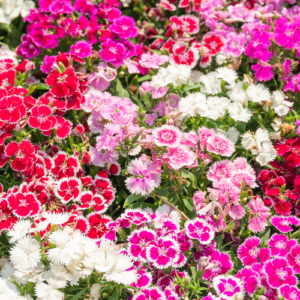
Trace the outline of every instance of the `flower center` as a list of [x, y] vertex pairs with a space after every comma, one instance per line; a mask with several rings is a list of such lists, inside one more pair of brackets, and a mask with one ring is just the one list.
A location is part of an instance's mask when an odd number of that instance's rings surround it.
[[276, 270], [276, 272], [275, 272], [278, 277], [280, 277], [281, 280], [285, 280], [287, 276], [287, 271], [285, 271], [285, 270], [281, 268], [281, 269]]

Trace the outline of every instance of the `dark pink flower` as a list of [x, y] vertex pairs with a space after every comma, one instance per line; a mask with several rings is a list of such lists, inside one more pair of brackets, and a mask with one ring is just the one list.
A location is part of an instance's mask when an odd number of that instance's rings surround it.
[[287, 255], [293, 246], [297, 244], [297, 241], [293, 239], [292, 240], [288, 240], [288, 237], [282, 234], [273, 234], [271, 238], [269, 239], [268, 243], [271, 250], [271, 255], [274, 256], [279, 256], [283, 257], [287, 256]]
[[138, 29], [135, 25], [135, 22], [133, 18], [126, 16], [121, 16], [120, 18], [116, 19], [113, 20], [113, 24], [111, 26], [111, 31], [118, 35], [121, 39], [122, 38], [126, 39], [136, 37], [138, 33]]
[[291, 286], [287, 284], [280, 287], [279, 290], [280, 296], [284, 297], [285, 300], [300, 300], [300, 289], [294, 286]]
[[126, 53], [124, 45], [122, 43], [118, 43], [113, 41], [109, 39], [101, 44], [100, 56], [104, 61], [112, 63], [115, 67], [117, 67], [121, 66], [124, 60]]
[[293, 230], [291, 227], [292, 225], [297, 226], [299, 226], [300, 224], [300, 220], [297, 218], [293, 216], [289, 217], [279, 216], [273, 216], [270, 220], [270, 221], [274, 227], [280, 231], [280, 232], [285, 233], [289, 232]]
[[191, 220], [190, 220], [185, 223], [186, 233], [191, 239], [196, 239], [200, 241], [200, 243], [206, 245], [210, 243], [213, 239], [215, 235], [215, 233], [212, 227], [205, 220], [196, 218], [197, 219]]
[[235, 294], [236, 295], [238, 293], [242, 294], [242, 298], [244, 293], [244, 292], [241, 281], [240, 279], [230, 275], [224, 276], [226, 275], [222, 275], [215, 277], [213, 280], [213, 286], [217, 293], [220, 297], [222, 299], [231, 300]]
[[23, 56], [27, 58], [31, 59], [39, 55], [40, 51], [40, 47], [34, 42], [31, 36], [27, 34], [28, 35], [22, 35], [21, 42], [21, 43], [18, 49], [19, 53]]
[[132, 299], [133, 300], [166, 300], [166, 298], [164, 292], [163, 292], [157, 288], [153, 287], [154, 288], [147, 288], [142, 290], [135, 295]]
[[78, 41], [75, 45], [71, 45], [71, 48], [70, 53], [71, 53], [76, 56], [80, 58], [85, 58], [91, 55], [92, 53], [92, 45], [87, 42], [83, 40], [82, 41]]
[[296, 245], [291, 248], [290, 252], [287, 257], [288, 258], [289, 266], [291, 266], [295, 274], [299, 274], [300, 272], [300, 245]]
[[49, 11], [53, 14], [55, 15], [60, 14], [71, 14], [74, 10], [74, 6], [73, 8], [72, 4], [70, 0], [56, 0], [50, 4], [49, 7]]
[[52, 69], [53, 66], [55, 61], [56, 56], [51, 56], [45, 55], [43, 63], [40, 68], [41, 68], [41, 71], [47, 74], [49, 74]]

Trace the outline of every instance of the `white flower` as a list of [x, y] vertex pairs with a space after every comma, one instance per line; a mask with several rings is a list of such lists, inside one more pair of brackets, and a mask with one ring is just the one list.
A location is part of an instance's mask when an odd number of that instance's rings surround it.
[[219, 117], [223, 117], [225, 114], [228, 103], [229, 105], [230, 100], [224, 97], [218, 97], [214, 96], [216, 97], [208, 97], [207, 100], [207, 107], [203, 113], [202, 112], [201, 116], [213, 119], [214, 120], [218, 119]]
[[275, 132], [271, 132], [269, 133], [270, 135], [270, 139], [275, 140], [279, 140], [283, 137], [281, 137], [281, 132], [279, 131]]
[[243, 90], [243, 85], [242, 81], [240, 81], [236, 83], [235, 82], [231, 84], [228, 88], [229, 88], [229, 92], [228, 90], [227, 94], [230, 99], [231, 100], [238, 103], [247, 104], [248, 102], [248, 98], [246, 93], [244, 89]]
[[191, 116], [195, 116], [198, 114], [200, 115], [204, 113], [207, 108], [206, 101], [206, 96], [199, 92], [195, 92], [197, 93], [190, 94], [187, 96], [181, 99], [179, 103], [179, 111], [187, 114]]
[[251, 119], [252, 115], [251, 111], [247, 108], [243, 107], [244, 106], [240, 103], [232, 103], [228, 105], [228, 110], [230, 117], [236, 121], [248, 122]]
[[7, 262], [2, 268], [0, 273], [1, 277], [1, 278], [6, 279], [8, 279], [14, 275], [15, 269], [11, 264], [12, 263]]
[[231, 69], [227, 67], [221, 67], [217, 69], [216, 68], [217, 76], [217, 77], [227, 82], [228, 83], [234, 83], [238, 77], [237, 72], [232, 69]]
[[111, 252], [105, 253], [100, 250], [98, 250], [93, 254], [95, 263], [95, 265], [94, 267], [96, 271], [101, 272], [106, 272], [112, 269], [114, 266], [117, 260], [117, 256], [115, 252]]
[[41, 217], [47, 219], [43, 221], [42, 220], [39, 224], [38, 222], [37, 230], [39, 231], [43, 231], [47, 228], [49, 224], [58, 225], [59, 225], [63, 224], [67, 222], [70, 216], [68, 213], [59, 213], [43, 212]]
[[108, 281], [114, 281], [120, 284], [130, 285], [130, 284], [134, 283], [137, 279], [137, 277], [136, 270], [129, 270], [128, 272], [128, 269], [133, 267], [133, 263], [129, 257], [121, 254], [117, 255], [117, 260], [115, 266], [111, 269], [106, 272], [105, 276]]
[[16, 299], [19, 293], [15, 285], [14, 284], [9, 282], [5, 279], [0, 278], [0, 299], [3, 300], [11, 300]]
[[31, 228], [31, 222], [28, 220], [20, 220], [14, 225], [13, 229], [8, 232], [8, 235], [11, 236], [10, 243], [13, 243], [22, 238], [28, 233], [30, 228]]
[[41, 300], [62, 300], [64, 297], [64, 293], [61, 292], [56, 289], [66, 288], [67, 282], [63, 276], [57, 276], [51, 272], [49, 271], [48, 271], [43, 274], [44, 281], [45, 280], [48, 284], [41, 282], [35, 285], [35, 293], [37, 297]]
[[191, 85], [201, 82], [200, 81], [201, 76], [203, 76], [203, 73], [200, 71], [193, 70], [191, 73], [190, 82]]
[[69, 265], [65, 267], [59, 264], [52, 264], [50, 268], [51, 272], [57, 276], [59, 275], [65, 278], [66, 280], [70, 282], [70, 285], [78, 285], [78, 280], [82, 277], [78, 261], [73, 260]]
[[240, 133], [235, 127], [231, 127], [227, 132], [223, 130], [219, 129], [217, 129], [217, 131], [223, 134], [228, 138], [235, 144], [237, 141], [239, 137]]
[[289, 107], [291, 107], [293, 106], [293, 102], [286, 101], [285, 99], [286, 97], [284, 93], [280, 91], [274, 91], [271, 97], [272, 103], [271, 107], [279, 116], [283, 116], [287, 114], [289, 111]]
[[270, 100], [271, 95], [268, 88], [267, 88], [262, 84], [258, 83], [260, 84], [252, 84], [248, 87], [246, 91], [247, 95], [250, 99], [252, 102], [261, 103], [264, 101], [266, 101]]
[[256, 160], [261, 166], [265, 166], [268, 163], [272, 161], [276, 158], [277, 152], [274, 148], [271, 142], [267, 141], [268, 142], [263, 142], [261, 143], [261, 147], [259, 147], [257, 151], [258, 153]]
[[20, 14], [23, 18], [27, 16], [29, 14], [29, 10], [34, 8], [35, 6], [34, 1], [28, 0], [2, 0], [0, 3], [0, 23], [4, 23], [9, 25], [13, 19], [17, 18]]
[[158, 88], [166, 86], [169, 83], [166, 80], [168, 73], [167, 69], [165, 68], [160, 68], [158, 71], [158, 73], [156, 75], [152, 76], [151, 85], [154, 89], [158, 89]]
[[177, 87], [179, 85], [186, 84], [190, 78], [191, 76], [191, 70], [188, 66], [184, 65], [175, 66], [173, 65], [169, 65], [166, 70], [167, 70], [167, 76], [165, 80], [168, 83], [166, 84], [172, 83], [174, 87]]
[[248, 150], [254, 147], [257, 147], [257, 144], [262, 142], [266, 142], [270, 141], [268, 131], [265, 129], [259, 128], [254, 135], [249, 131], [248, 131], [242, 135], [242, 145], [244, 148], [244, 149]]
[[100, 297], [100, 291], [101, 285], [99, 284], [93, 284], [90, 290], [90, 294], [91, 298], [89, 299], [94, 300], [98, 300]]
[[33, 269], [28, 270], [24, 271], [20, 271], [16, 270], [14, 273], [14, 277], [15, 276], [17, 281], [22, 284], [26, 284], [29, 282], [35, 282], [33, 283], [40, 282], [41, 280], [41, 275], [45, 270], [44, 271], [44, 266], [42, 263], [38, 263], [37, 267], [36, 267]]
[[222, 82], [218, 77], [218, 76], [217, 72], [211, 72], [207, 74], [202, 76], [201, 75], [200, 82], [204, 83], [204, 87], [200, 90], [204, 93], [210, 94], [214, 95], [222, 92], [221, 84]]
[[40, 260], [41, 256], [40, 251], [40, 246], [38, 242], [34, 239], [30, 237], [24, 237], [23, 239], [19, 240], [15, 246], [14, 246], [10, 252], [10, 259], [12, 262], [15, 268], [21, 270], [26, 270], [35, 268]]
[[275, 131], [279, 131], [283, 126], [281, 118], [274, 118], [273, 122], [271, 125]]

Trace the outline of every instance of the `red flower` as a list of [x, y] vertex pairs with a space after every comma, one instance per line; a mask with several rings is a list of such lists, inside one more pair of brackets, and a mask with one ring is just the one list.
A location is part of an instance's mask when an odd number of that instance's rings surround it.
[[5, 153], [6, 157], [14, 157], [16, 158], [12, 161], [11, 166], [15, 171], [24, 171], [27, 167], [35, 158], [35, 152], [36, 152], [34, 147], [28, 140], [24, 140], [20, 143], [12, 142], [6, 146]]
[[195, 34], [199, 32], [199, 20], [196, 16], [188, 15], [184, 15], [179, 17], [177, 16], [173, 16], [170, 18], [170, 22], [174, 24], [177, 28], [180, 35], [182, 35], [184, 32], [190, 34]]
[[186, 52], [187, 44], [183, 42], [179, 42], [174, 45], [172, 49], [172, 53], [174, 53], [170, 56], [170, 60], [173, 64], [177, 65], [181, 65], [183, 64], [188, 66], [192, 68], [195, 67], [199, 56], [196, 50], [192, 48], [187, 51]]
[[75, 91], [74, 93], [67, 97], [66, 98], [66, 106], [68, 110], [73, 109], [80, 109], [81, 105], [81, 104], [85, 102], [85, 98], [84, 97], [79, 91]]
[[87, 234], [88, 237], [94, 239], [99, 239], [107, 232], [108, 232], [107, 224], [113, 220], [110, 217], [106, 216], [102, 216], [101, 214], [95, 213], [90, 213], [92, 214], [88, 215], [88, 221], [90, 228]]
[[198, 13], [201, 11], [201, 4], [202, 0], [180, 0], [179, 7], [182, 8], [186, 8], [186, 12], [190, 13], [192, 9], [192, 2], [193, 4], [193, 10]]
[[3, 146], [0, 146], [0, 167], [2, 168], [10, 159], [10, 157], [7, 157], [5, 153], [5, 146], [1, 145]]
[[4, 200], [0, 201], [0, 234], [3, 230], [8, 231], [12, 228], [18, 219], [18, 218], [12, 215], [12, 210], [9, 208], [7, 200]]
[[284, 200], [282, 200], [280, 201], [275, 203], [274, 207], [276, 212], [280, 215], [290, 215], [291, 211], [291, 204]]
[[96, 194], [94, 195], [90, 192], [86, 192], [82, 194], [80, 198], [80, 202], [82, 203], [79, 207], [80, 210], [88, 209], [90, 208], [94, 208], [95, 212], [102, 213], [106, 211], [108, 207], [109, 206], [105, 203], [105, 199], [100, 195]]
[[16, 123], [22, 118], [26, 115], [26, 107], [24, 104], [23, 98], [21, 96], [27, 93], [28, 91], [24, 89], [13, 88], [8, 90], [4, 89], [0, 89], [0, 121], [14, 123]]
[[22, 217], [33, 216], [37, 215], [40, 209], [40, 207], [39, 203], [34, 195], [35, 194], [30, 193], [26, 194], [20, 193], [13, 193], [9, 195], [8, 195], [7, 199], [9, 206], [12, 210], [15, 215], [19, 217]]
[[13, 71], [12, 69], [10, 70], [1, 70], [0, 73], [0, 86], [4, 86], [13, 85], [15, 84], [15, 77], [16, 73], [14, 69]]
[[72, 215], [66, 223], [62, 224], [63, 227], [68, 226], [69, 226], [82, 232], [82, 233], [86, 233], [89, 229], [90, 228], [89, 225], [88, 221], [82, 216], [76, 215]]
[[51, 130], [55, 127], [56, 123], [56, 119], [53, 115], [51, 117], [52, 111], [50, 107], [45, 105], [40, 105], [42, 106], [37, 106], [33, 107], [31, 111], [31, 115], [28, 120], [28, 123], [32, 128], [39, 129], [42, 131], [46, 131]]
[[63, 152], [58, 152], [56, 156], [53, 158], [54, 166], [54, 167], [51, 172], [55, 175], [57, 179], [60, 179], [64, 177], [73, 177], [79, 169], [80, 165], [80, 164], [75, 156], [67, 157], [67, 154]]
[[223, 49], [224, 45], [224, 41], [222, 37], [221, 36], [214, 33], [209, 33], [205, 35], [204, 34], [203, 41], [204, 46], [208, 48], [209, 50], [209, 54], [211, 55], [215, 55], [221, 51]]
[[72, 200], [74, 201], [78, 199], [80, 195], [81, 191], [81, 183], [78, 179], [74, 177], [75, 178], [67, 178], [69, 179], [64, 178], [59, 181], [55, 192], [57, 197], [64, 203], [67, 203]]
[[2, 146], [7, 138], [8, 138], [12, 137], [11, 131], [15, 128], [16, 125], [14, 124], [4, 123], [0, 121], [0, 146]]
[[121, 168], [119, 164], [117, 163], [113, 163], [115, 164], [111, 164], [109, 169], [109, 173], [112, 175], [118, 176], [120, 174], [121, 170]]
[[5, 70], [12, 69], [14, 65], [14, 61], [11, 59], [0, 59], [0, 68], [1, 70]]
[[53, 86], [50, 91], [54, 96], [59, 97], [64, 97], [72, 95], [77, 89], [79, 87], [79, 83], [78, 79], [75, 74], [73, 68], [69, 67], [61, 74], [56, 70], [52, 70], [48, 76], [46, 80], [46, 82], [49, 86]]
[[274, 146], [274, 147], [276, 150], [278, 155], [281, 156], [287, 152], [291, 149], [294, 142], [294, 139], [288, 139], [290, 140], [283, 139], [281, 140], [276, 140]]
[[34, 69], [35, 67], [34, 63], [31, 61], [25, 59], [21, 64], [17, 65], [15, 69], [17, 72], [21, 72], [22, 74], [26, 72], [28, 72]]
[[300, 166], [300, 146], [294, 146], [291, 150], [284, 154], [283, 156], [286, 160], [287, 163], [293, 167], [297, 167]]
[[96, 194], [96, 193], [101, 195], [105, 200], [108, 205], [109, 205], [114, 201], [115, 197], [115, 191], [111, 184], [109, 180], [101, 178], [97, 178], [99, 179], [96, 179], [94, 184], [91, 188], [93, 193]]
[[295, 177], [294, 182], [294, 190], [300, 194], [300, 176], [299, 175]]
[[[60, 139], [64, 139], [65, 138], [70, 134], [72, 127], [72, 123], [68, 120], [67, 120], [62, 117], [56, 117], [56, 124], [54, 129], [56, 129], [56, 134]], [[49, 131], [42, 131], [42, 133], [46, 136], [50, 136], [52, 132], [52, 130], [47, 130]]]

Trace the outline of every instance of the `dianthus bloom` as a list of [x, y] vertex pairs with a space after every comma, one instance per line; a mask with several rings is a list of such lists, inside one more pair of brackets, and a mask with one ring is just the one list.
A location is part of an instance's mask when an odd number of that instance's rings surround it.
[[240, 279], [233, 277], [235, 276], [229, 275], [227, 276], [221, 275], [216, 277], [213, 280], [213, 286], [217, 292], [220, 297], [220, 298], [229, 300], [233, 299], [236, 294], [240, 295], [241, 297], [239, 298], [243, 299], [244, 293]]
[[190, 220], [185, 223], [186, 233], [191, 239], [196, 239], [200, 241], [200, 243], [206, 245], [210, 243], [213, 239], [215, 235], [213, 228], [206, 221], [202, 219], [197, 218], [193, 220]]
[[220, 133], [216, 134], [213, 134], [215, 135], [209, 137], [207, 141], [207, 149], [208, 151], [216, 154], [220, 154], [222, 156], [230, 156], [234, 153], [235, 149], [234, 143], [231, 141], [224, 135]]
[[70, 52], [80, 58], [84, 58], [90, 56], [92, 53], [92, 47], [88, 42], [84, 41], [78, 41], [75, 45], [71, 45], [71, 50]]
[[133, 18], [127, 16], [123, 16], [119, 18], [114, 20], [112, 26], [111, 24], [111, 28], [112, 32], [116, 33], [119, 37], [126, 39], [136, 37], [138, 33], [138, 29], [135, 25], [134, 27], [135, 22]]
[[292, 231], [291, 225], [298, 226], [300, 225], [300, 220], [297, 218], [293, 216], [288, 217], [280, 216], [273, 216], [270, 220], [270, 221], [274, 227], [280, 231], [280, 232], [285, 233]]
[[152, 133], [155, 138], [154, 140], [156, 145], [162, 147], [160, 146], [176, 147], [178, 146], [182, 137], [182, 133], [177, 127], [168, 125], [164, 125], [160, 127], [153, 130]]
[[258, 199], [252, 199], [249, 204], [248, 207], [249, 207], [251, 211], [249, 219], [250, 224], [249, 225], [249, 229], [255, 233], [263, 231], [267, 225], [267, 220], [271, 215], [268, 208], [264, 205], [262, 199], [260, 198], [256, 198]]
[[146, 195], [151, 193], [154, 189], [160, 185], [161, 178], [161, 174], [157, 172], [157, 170], [152, 167], [152, 162], [144, 162], [140, 159], [136, 159], [131, 161], [127, 169], [129, 173], [133, 175], [133, 177], [127, 178], [125, 182], [128, 189], [132, 192], [130, 193]]

